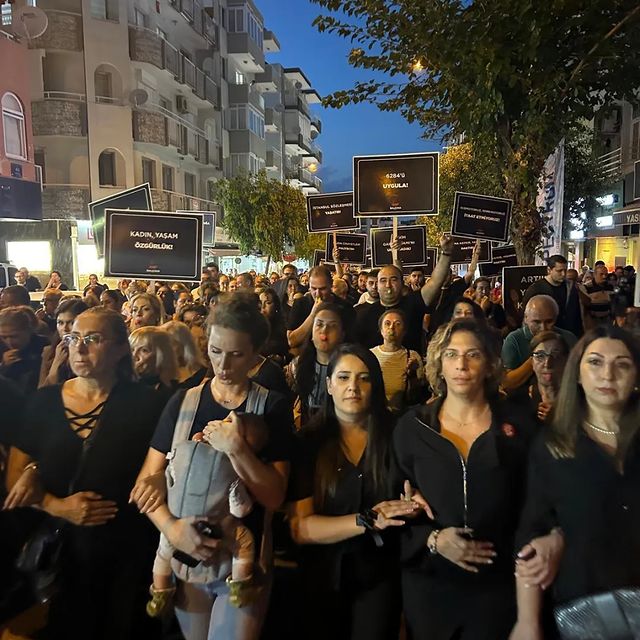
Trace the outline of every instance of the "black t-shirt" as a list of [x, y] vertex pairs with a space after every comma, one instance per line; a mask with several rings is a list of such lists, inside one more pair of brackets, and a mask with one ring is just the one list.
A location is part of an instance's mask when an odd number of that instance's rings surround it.
[[[314, 299], [309, 295], [304, 295], [303, 297], [296, 300], [290, 310], [288, 315], [287, 328], [289, 331], [293, 331], [302, 325], [311, 312], [314, 304]], [[326, 301], [335, 304], [343, 309], [347, 325], [345, 328], [348, 334], [355, 318], [355, 314], [354, 307], [337, 296], [333, 296], [332, 298]]]
[[399, 309], [405, 314], [407, 324], [405, 337], [402, 346], [424, 354], [422, 324], [427, 308], [424, 303], [421, 292], [411, 292], [399, 300], [398, 304], [391, 307], [383, 306], [379, 300], [371, 304], [357, 305], [356, 310], [356, 317], [355, 338], [357, 342], [369, 349], [383, 343], [383, 339], [378, 327], [379, 317], [388, 309]]
[[447, 288], [442, 288], [437, 298], [430, 307], [431, 311], [431, 315], [429, 323], [429, 334], [433, 335], [440, 326], [447, 323], [451, 320], [456, 302], [464, 293], [470, 287], [464, 277], [453, 281]]
[[[265, 407], [264, 418], [269, 434], [268, 444], [257, 454], [264, 462], [285, 461], [290, 459], [291, 453], [291, 444], [293, 433], [293, 420], [290, 405], [285, 396], [270, 390]], [[174, 432], [181, 405], [187, 390], [180, 390], [174, 394], [165, 407], [152, 438], [150, 446], [155, 449], [165, 454], [171, 450]], [[203, 430], [208, 422], [215, 420], [224, 420], [232, 410], [240, 413], [245, 411], [246, 405], [246, 400], [239, 406], [233, 409], [226, 408], [216, 402], [213, 397], [209, 385], [203, 389], [189, 437], [190, 439], [194, 434]]]

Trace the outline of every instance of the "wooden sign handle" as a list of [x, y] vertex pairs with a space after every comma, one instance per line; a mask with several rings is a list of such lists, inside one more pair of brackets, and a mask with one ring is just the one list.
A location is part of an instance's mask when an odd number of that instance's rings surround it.
[[[398, 218], [394, 216], [393, 221], [392, 240], [393, 240], [397, 239], [398, 231]], [[397, 260], [398, 257], [398, 253], [396, 249], [392, 249], [392, 260], [394, 264]]]

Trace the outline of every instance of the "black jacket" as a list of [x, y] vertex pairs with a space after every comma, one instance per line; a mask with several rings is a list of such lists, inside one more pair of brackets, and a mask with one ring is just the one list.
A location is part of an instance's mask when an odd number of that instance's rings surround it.
[[[407, 479], [422, 493], [434, 512], [435, 522], [425, 518], [411, 522], [402, 531], [402, 558], [408, 568], [423, 571], [437, 580], [468, 583], [496, 579], [513, 578], [514, 537], [524, 499], [527, 450], [535, 426], [528, 417], [503, 400], [492, 403], [492, 424], [488, 431], [480, 435], [471, 447], [466, 463], [452, 442], [440, 435], [439, 413], [443, 399], [438, 399], [428, 404], [410, 409], [400, 420], [394, 433], [394, 447], [402, 480]], [[427, 538], [434, 529], [465, 526], [473, 529], [475, 539], [492, 542], [498, 555], [493, 565], [481, 567], [478, 574], [469, 573], [439, 555], [430, 555], [426, 545]]]

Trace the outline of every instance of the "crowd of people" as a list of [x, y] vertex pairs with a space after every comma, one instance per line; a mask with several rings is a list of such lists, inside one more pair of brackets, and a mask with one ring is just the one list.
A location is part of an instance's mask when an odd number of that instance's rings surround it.
[[[187, 640], [251, 640], [261, 638], [459, 640], [538, 640], [561, 637], [606, 637], [611, 609], [599, 608], [589, 624], [605, 626], [601, 635], [566, 635], [566, 607], [588, 606], [591, 595], [624, 592], [631, 603], [640, 602], [640, 327], [634, 301], [635, 271], [630, 266], [610, 272], [602, 261], [576, 272], [560, 254], [547, 258], [547, 277], [529, 286], [516, 317], [505, 313], [499, 283], [476, 275], [479, 243], [462, 278], [451, 270], [452, 238], [442, 235], [439, 258], [430, 275], [395, 264], [357, 272], [337, 261], [302, 272], [289, 263], [277, 274], [222, 274], [214, 263], [206, 266], [199, 283], [122, 281], [112, 290], [92, 275], [81, 296], [72, 294], [54, 271], [36, 311], [28, 293], [39, 288], [25, 268], [0, 294], [0, 459], [5, 482], [0, 519], [0, 628], [22, 611], [46, 602], [46, 616], [36, 637], [74, 639], [183, 638]], [[640, 618], [630, 605], [625, 614], [629, 628], [640, 629]]]

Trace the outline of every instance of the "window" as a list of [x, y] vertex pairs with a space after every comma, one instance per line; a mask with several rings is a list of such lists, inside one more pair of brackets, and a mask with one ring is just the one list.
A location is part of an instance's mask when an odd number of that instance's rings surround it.
[[134, 8], [134, 21], [136, 26], [143, 28], [147, 28], [147, 15], [138, 8]]
[[148, 158], [142, 157], [142, 183], [148, 182], [151, 188], [155, 188], [156, 183], [155, 174], [156, 168], [156, 164], [154, 160]]
[[228, 8], [228, 32], [232, 33], [241, 32], [245, 32], [244, 23], [244, 8]]
[[100, 101], [99, 98], [111, 98], [113, 94], [112, 91], [112, 78], [111, 73], [97, 70], [94, 74], [95, 93], [96, 101]]
[[235, 84], [238, 85], [242, 85], [246, 84], [246, 78], [244, 74], [238, 71], [235, 71]]
[[265, 134], [264, 117], [252, 107], [247, 107], [243, 105], [235, 105], [228, 108], [228, 130], [244, 130], [248, 129], [264, 140]]
[[185, 194], [192, 196], [197, 196], [196, 185], [196, 175], [186, 172], [184, 174], [184, 182]]
[[12, 5], [3, 3], [0, 7], [0, 16], [1, 20], [0, 22], [1, 26], [10, 26], [12, 23]]
[[8, 157], [25, 160], [27, 159], [27, 153], [24, 112], [22, 105], [18, 98], [13, 93], [5, 93], [1, 101], [5, 152]]
[[242, 106], [229, 106], [228, 128], [231, 130], [243, 130], [247, 128], [246, 111], [246, 107]]
[[93, 18], [105, 20], [117, 21], [119, 20], [118, 5], [119, 0], [91, 0], [91, 14]]
[[99, 182], [100, 186], [116, 186], [116, 163], [115, 152], [111, 151], [103, 151], [99, 157]]
[[170, 191], [174, 191], [174, 168], [167, 165], [162, 165], [162, 186], [163, 190]]
[[45, 161], [46, 161], [44, 149], [36, 149], [34, 152], [34, 164], [41, 167], [40, 172], [41, 170], [41, 175], [42, 183], [46, 185], [46, 170]]

